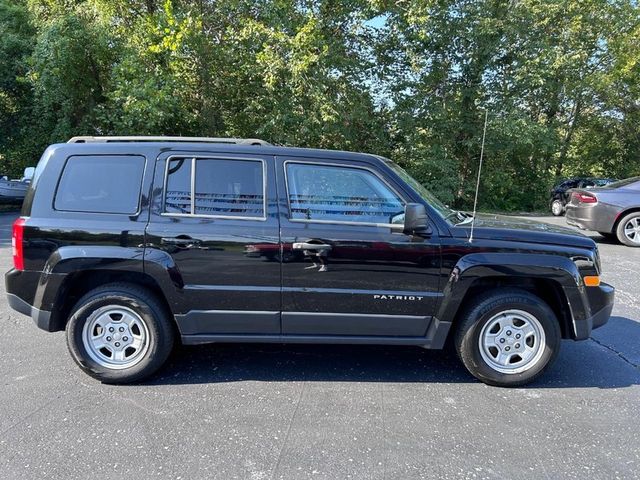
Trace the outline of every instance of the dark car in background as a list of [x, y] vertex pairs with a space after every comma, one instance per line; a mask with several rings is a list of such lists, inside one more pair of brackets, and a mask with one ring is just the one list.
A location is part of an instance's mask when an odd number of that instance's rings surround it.
[[576, 188], [587, 188], [602, 187], [607, 185], [616, 181], [615, 179], [605, 178], [581, 177], [573, 177], [562, 181], [554, 186], [550, 193], [550, 208], [554, 216], [560, 216], [565, 213], [566, 207], [570, 200], [569, 190]]
[[605, 237], [615, 239], [628, 246], [640, 247], [640, 176], [637, 176], [609, 184], [605, 187], [589, 189], [575, 189], [570, 191], [570, 201], [566, 207], [566, 218], [568, 223], [582, 229], [596, 231]]

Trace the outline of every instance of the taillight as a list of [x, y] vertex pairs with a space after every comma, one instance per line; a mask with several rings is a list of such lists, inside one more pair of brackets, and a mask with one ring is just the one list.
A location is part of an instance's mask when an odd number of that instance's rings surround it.
[[574, 192], [573, 197], [580, 203], [597, 203], [597, 199], [594, 195], [583, 193], [578, 192]]
[[23, 242], [24, 232], [24, 228], [25, 218], [22, 217], [15, 220], [13, 224], [12, 235], [12, 249], [14, 268], [18, 270], [24, 270]]

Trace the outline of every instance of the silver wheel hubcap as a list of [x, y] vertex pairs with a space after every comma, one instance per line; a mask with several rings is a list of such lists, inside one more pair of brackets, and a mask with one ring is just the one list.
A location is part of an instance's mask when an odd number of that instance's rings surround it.
[[562, 206], [560, 202], [556, 201], [554, 201], [552, 205], [552, 211], [554, 214], [559, 215], [562, 211]]
[[512, 309], [501, 312], [493, 316], [483, 327], [479, 339], [479, 347], [482, 358], [493, 370], [507, 374], [514, 374], [523, 372], [533, 367], [543, 355], [545, 347], [545, 335], [543, 327], [536, 317], [525, 311]]
[[627, 222], [624, 227], [624, 233], [627, 238], [633, 243], [640, 244], [640, 217], [634, 217]]
[[82, 335], [83, 344], [90, 358], [101, 366], [112, 369], [119, 369], [130, 368], [142, 360], [149, 347], [149, 334], [146, 324], [138, 314], [129, 308], [117, 305], [110, 305], [100, 308], [92, 313], [85, 323]]

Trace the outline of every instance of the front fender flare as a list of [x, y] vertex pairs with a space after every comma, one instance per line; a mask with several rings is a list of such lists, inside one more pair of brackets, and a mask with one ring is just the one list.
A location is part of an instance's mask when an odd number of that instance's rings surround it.
[[588, 305], [585, 301], [584, 285], [577, 266], [570, 258], [554, 255], [518, 253], [474, 253], [462, 257], [453, 268], [444, 287], [443, 300], [438, 310], [437, 318], [444, 321], [453, 322], [461, 308], [465, 307], [463, 303], [469, 290], [474, 283], [485, 278], [508, 278], [513, 286], [513, 279], [531, 280], [536, 279], [550, 280], [556, 282], [562, 289], [566, 298], [572, 321], [574, 325], [574, 336], [576, 322], [586, 319], [589, 315]]

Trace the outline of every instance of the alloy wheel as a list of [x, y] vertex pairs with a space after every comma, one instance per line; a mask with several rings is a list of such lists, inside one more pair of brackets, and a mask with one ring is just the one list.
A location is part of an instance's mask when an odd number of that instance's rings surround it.
[[624, 234], [627, 239], [636, 244], [640, 244], [640, 216], [631, 218], [627, 221], [624, 227]]
[[544, 352], [546, 341], [545, 333], [541, 323], [535, 316], [522, 310], [511, 309], [497, 313], [486, 322], [479, 336], [479, 347], [482, 358], [493, 370], [507, 374], [515, 374], [523, 372], [533, 367], [540, 359]]
[[118, 305], [110, 305], [99, 308], [88, 318], [84, 326], [82, 336], [83, 345], [91, 359], [101, 366], [112, 369], [123, 369], [132, 367], [142, 360], [149, 347], [149, 331], [143, 319], [135, 312], [129, 308]]

